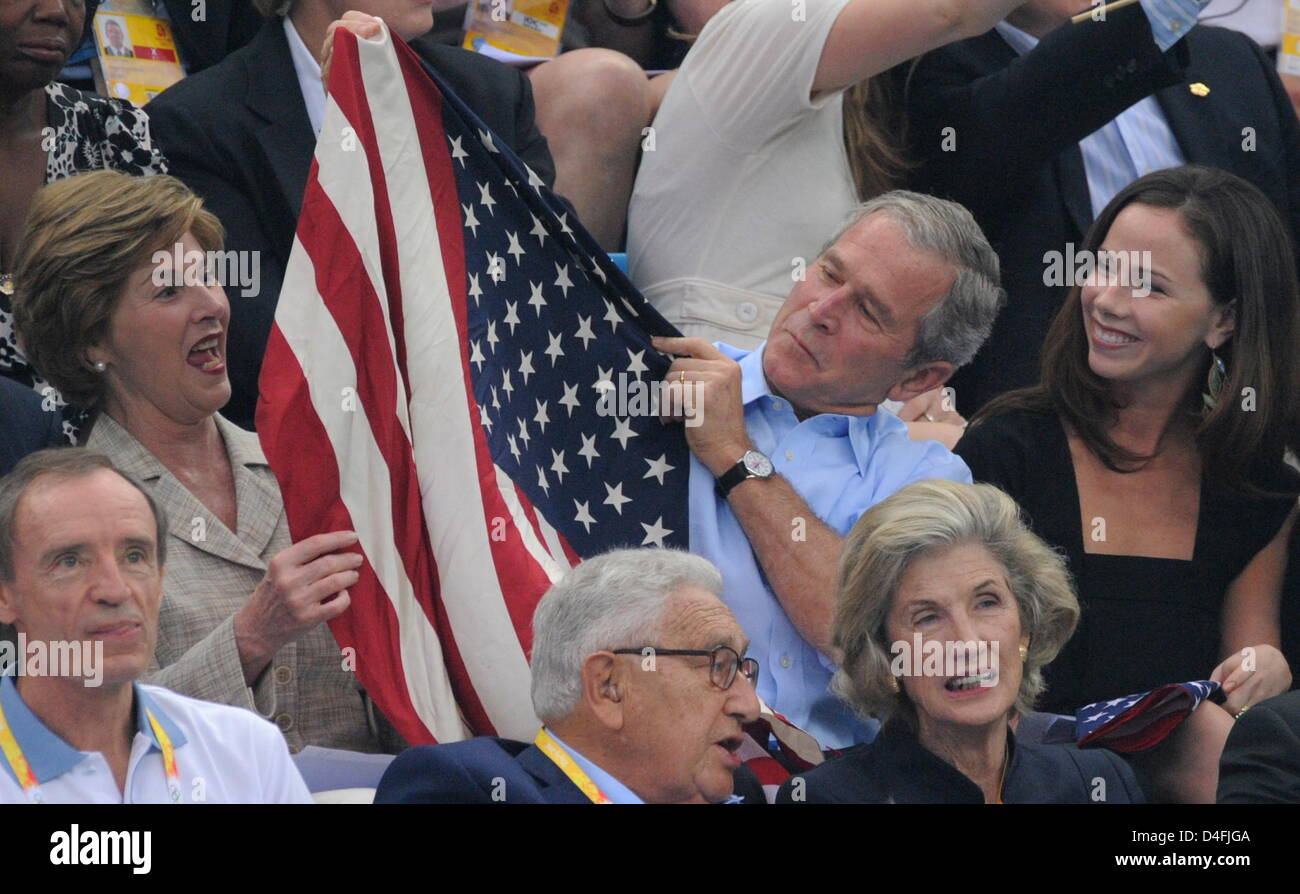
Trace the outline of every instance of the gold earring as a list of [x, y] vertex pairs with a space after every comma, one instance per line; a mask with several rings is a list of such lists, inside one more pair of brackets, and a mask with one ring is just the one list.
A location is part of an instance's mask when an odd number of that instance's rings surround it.
[[1027, 644], [1022, 643], [1019, 647], [1019, 654], [1021, 662], [1024, 663], [1027, 659], [1028, 654], [1029, 650]]
[[900, 687], [897, 678], [891, 673], [888, 677], [889, 685], [890, 689], [895, 693], [900, 692]]

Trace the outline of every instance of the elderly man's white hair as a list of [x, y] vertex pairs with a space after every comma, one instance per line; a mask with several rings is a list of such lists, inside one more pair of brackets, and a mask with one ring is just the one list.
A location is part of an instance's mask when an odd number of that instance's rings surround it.
[[686, 587], [697, 587], [717, 595], [723, 585], [719, 571], [707, 560], [680, 550], [646, 548], [616, 550], [589, 559], [571, 570], [547, 592], [538, 605], [533, 618], [532, 681], [531, 692], [534, 711], [543, 722], [554, 722], [570, 715], [580, 700], [582, 667], [586, 657], [596, 652], [621, 648], [638, 648], [655, 643], [662, 631], [668, 599]]

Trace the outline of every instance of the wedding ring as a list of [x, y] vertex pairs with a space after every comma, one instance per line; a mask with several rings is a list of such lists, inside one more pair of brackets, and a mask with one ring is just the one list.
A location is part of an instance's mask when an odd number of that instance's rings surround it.
[[686, 371], [682, 369], [679, 373], [679, 384], [685, 384], [686, 380]]
[[924, 415], [925, 419], [932, 423], [936, 423], [937, 421], [930, 412], [925, 412]]

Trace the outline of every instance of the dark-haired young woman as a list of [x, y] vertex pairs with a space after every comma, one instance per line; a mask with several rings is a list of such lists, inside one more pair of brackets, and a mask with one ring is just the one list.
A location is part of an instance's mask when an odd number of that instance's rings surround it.
[[1004, 395], [984, 408], [956, 448], [977, 480], [997, 484], [1022, 504], [1036, 533], [1066, 553], [1083, 610], [1079, 630], [1046, 672], [1045, 710], [1068, 713], [1085, 704], [1176, 682], [1211, 677], [1224, 683], [1227, 710], [1235, 714], [1290, 687], [1291, 672], [1279, 649], [1280, 590], [1300, 479], [1283, 461], [1285, 449], [1296, 447], [1300, 295], [1289, 233], [1272, 205], [1255, 187], [1226, 172], [1193, 165], [1147, 174], [1120, 192], [1099, 215], [1083, 246], [1098, 262], [1094, 275], [1072, 289], [1044, 344], [1042, 384]]

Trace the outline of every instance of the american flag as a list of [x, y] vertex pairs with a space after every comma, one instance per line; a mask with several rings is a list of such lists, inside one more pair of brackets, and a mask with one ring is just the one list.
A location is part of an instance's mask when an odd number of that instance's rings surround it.
[[365, 41], [339, 30], [333, 54], [328, 103], [261, 375], [257, 430], [281, 487], [294, 539], [348, 527], [358, 532], [366, 561], [349, 610], [333, 623], [333, 632], [371, 696], [410, 744], [492, 734], [530, 740], [538, 725], [530, 704], [528, 659], [534, 606], [553, 580], [580, 558], [618, 546], [686, 546], [689, 457], [682, 429], [651, 416], [601, 415], [599, 397], [612, 383], [662, 380], [671, 361], [651, 348], [649, 336], [677, 334], [642, 298], [561, 203], [404, 44], [388, 35]]
[[1080, 746], [1103, 747], [1122, 752], [1140, 752], [1159, 744], [1205, 700], [1214, 696], [1221, 686], [1215, 681], [1191, 681], [1165, 685], [1149, 691], [1087, 705], [1077, 711], [1075, 732]]

